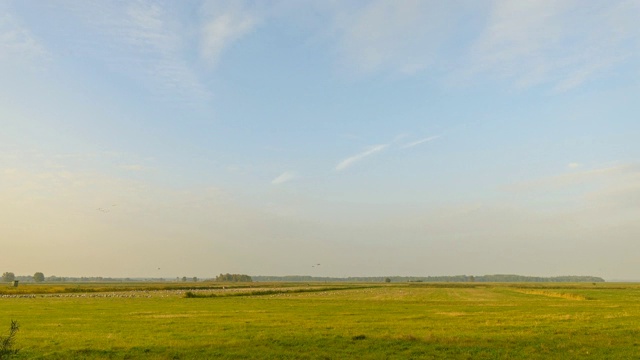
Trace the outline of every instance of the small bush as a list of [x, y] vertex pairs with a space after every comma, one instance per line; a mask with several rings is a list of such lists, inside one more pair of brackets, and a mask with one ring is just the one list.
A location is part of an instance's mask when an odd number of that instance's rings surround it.
[[0, 359], [6, 359], [13, 355], [17, 354], [19, 350], [14, 348], [15, 336], [19, 329], [19, 325], [17, 321], [13, 320], [12, 319], [8, 336], [4, 337], [0, 337]]
[[361, 334], [362, 335], [357, 335], [352, 337], [352, 340], [362, 340], [366, 339], [366, 336]]

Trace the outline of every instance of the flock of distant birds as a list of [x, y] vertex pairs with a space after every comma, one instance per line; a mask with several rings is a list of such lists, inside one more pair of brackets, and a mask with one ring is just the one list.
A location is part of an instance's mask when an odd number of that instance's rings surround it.
[[[105, 213], [111, 212], [109, 211], [111, 210], [107, 209], [100, 207], [95, 210]], [[115, 207], [118, 205], [116, 204], [112, 204], [111, 207]]]

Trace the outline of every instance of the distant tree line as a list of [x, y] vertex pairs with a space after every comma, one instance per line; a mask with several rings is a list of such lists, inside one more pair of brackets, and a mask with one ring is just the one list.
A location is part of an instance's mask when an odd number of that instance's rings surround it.
[[408, 276], [366, 277], [346, 277], [342, 278], [334, 277], [319, 277], [292, 275], [293, 276], [253, 276], [254, 280], [260, 282], [270, 282], [274, 281], [291, 282], [371, 282], [593, 282], [605, 282], [605, 280], [599, 277], [589, 276], [568, 276], [546, 277], [538, 277], [517, 275], [501, 274], [495, 275], [484, 275], [480, 276], [466, 275], [414, 277]]
[[[54, 275], [50, 276], [46, 276], [41, 272], [35, 272], [33, 276], [25, 275], [16, 275], [12, 272], [6, 272], [2, 274], [1, 282], [10, 282], [17, 280], [21, 282], [70, 282], [119, 282], [140, 281], [144, 279], [119, 278], [105, 277], [59, 277]], [[152, 279], [162, 281], [165, 279]]]
[[41, 272], [37, 272], [32, 276], [17, 276], [12, 272], [4, 272], [2, 275], [2, 282], [12, 282], [18, 280], [16, 281], [29, 282], [41, 282], [45, 280], [45, 275]]
[[593, 282], [605, 282], [604, 278], [591, 276], [567, 276], [545, 277], [539, 277], [515, 275], [503, 275], [499, 274], [497, 275], [487, 275], [474, 277], [476, 282]]
[[62, 277], [53, 275], [51, 276], [45, 276], [45, 274], [41, 272], [36, 272], [33, 276], [23, 275], [16, 275], [12, 272], [4, 272], [0, 278], [0, 282], [12, 282], [17, 280], [21, 283], [58, 282], [79, 282], [88, 283], [93, 282], [97, 283], [102, 282], [148, 282], [187, 281], [197, 282], [201, 280], [197, 277], [178, 277], [174, 280], [162, 278], [131, 278], [97, 277]]
[[232, 274], [226, 273], [228, 274], [222, 274], [218, 275], [215, 279], [215, 281], [220, 282], [251, 282], [253, 281], [251, 276], [243, 274]]
[[[263, 282], [590, 282], [594, 283], [606, 281], [602, 278], [591, 276], [573, 276], [539, 277], [507, 274], [485, 275], [478, 276], [468, 275], [442, 276], [428, 276], [424, 277], [408, 276], [362, 277], [318, 277], [298, 275], [282, 276], [251, 276], [243, 274], [227, 274], [219, 274], [214, 280], [218, 282], [250, 282], [254, 281]], [[146, 281], [167, 281], [162, 278], [147, 279], [137, 278], [87, 277], [59, 277], [54, 275], [45, 277], [42, 272], [37, 272], [31, 276], [17, 276], [12, 272], [3, 272], [1, 282], [11, 282], [15, 280], [22, 282], [119, 282]], [[196, 282], [200, 280], [196, 277], [189, 278], [185, 277], [179, 278], [175, 281], [191, 281]]]

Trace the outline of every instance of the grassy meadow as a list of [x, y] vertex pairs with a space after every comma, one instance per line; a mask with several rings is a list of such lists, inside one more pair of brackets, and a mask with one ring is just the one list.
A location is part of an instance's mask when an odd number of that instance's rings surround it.
[[640, 359], [640, 284], [496, 284], [474, 283], [334, 284], [321, 283], [297, 284], [258, 283], [222, 286], [214, 283], [189, 284], [102, 284], [22, 285], [17, 288], [0, 288], [0, 335], [5, 336], [12, 319], [17, 320], [21, 327], [16, 339], [17, 359], [391, 359]]

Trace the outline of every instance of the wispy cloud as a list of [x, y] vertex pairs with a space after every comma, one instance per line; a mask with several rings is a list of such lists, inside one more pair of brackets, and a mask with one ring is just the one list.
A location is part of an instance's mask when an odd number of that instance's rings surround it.
[[297, 178], [298, 174], [292, 171], [286, 171], [280, 175], [272, 180], [270, 184], [277, 185], [282, 184], [291, 181], [296, 178]]
[[380, 72], [414, 75], [423, 72], [440, 73], [460, 83], [467, 83], [471, 79], [500, 79], [517, 88], [526, 88], [538, 85], [548, 85], [551, 90], [558, 92], [570, 91], [622, 66], [636, 63], [640, 53], [640, 28], [636, 26], [640, 3], [627, 0], [600, 2], [586, 6], [581, 2], [573, 0], [497, 0], [481, 2], [464, 0], [444, 2], [412, 0], [403, 1], [383, 0], [372, 0], [358, 6], [350, 3], [336, 2], [327, 7], [329, 18], [333, 20], [332, 34], [335, 38], [340, 61], [348, 70], [356, 74], [368, 74]]
[[335, 168], [336, 171], [341, 171], [346, 169], [350, 167], [357, 162], [362, 160], [370, 156], [380, 152], [386, 149], [390, 144], [380, 144], [371, 147], [367, 150], [357, 154], [349, 157], [341, 161]]
[[470, 56], [471, 62], [469, 68], [474, 74], [487, 73], [513, 82], [517, 87], [524, 88], [541, 84], [550, 84], [555, 91], [566, 91], [579, 86], [613, 67], [623, 63], [638, 53], [638, 40], [640, 32], [630, 19], [638, 15], [639, 6], [634, 1], [619, 1], [603, 2], [586, 8], [580, 1], [528, 0], [515, 2], [507, 0], [497, 0], [492, 3], [488, 22], [471, 48]]
[[200, 80], [195, 65], [190, 62], [188, 54], [185, 50], [189, 43], [190, 32], [187, 26], [176, 19], [167, 4], [142, 0], [137, 2], [111, 3], [99, 1], [86, 1], [66, 4], [66, 9], [80, 19], [85, 26], [82, 30], [99, 36], [100, 40], [87, 41], [83, 34], [73, 34], [77, 51], [89, 53], [101, 58], [115, 71], [124, 73], [148, 86], [152, 93], [168, 100], [187, 104], [201, 101], [210, 98], [210, 92]]
[[208, 9], [204, 11], [214, 13], [207, 19], [202, 27], [201, 56], [211, 67], [217, 63], [221, 54], [228, 46], [237, 41], [245, 35], [252, 31], [258, 23], [257, 17], [245, 9], [236, 2], [236, 6], [228, 7], [224, 9]]
[[127, 165], [121, 165], [120, 168], [124, 170], [133, 171], [142, 171], [147, 169], [145, 166], [137, 164], [129, 164]]
[[[6, 12], [0, 16], [0, 60], [15, 58], [23, 60], [26, 59], [32, 59], [46, 56], [47, 52], [41, 43], [33, 37], [29, 29], [24, 26], [13, 16]], [[4, 10], [0, 6], [0, 11]]]
[[361, 73], [368, 73], [380, 71], [387, 71], [407, 75], [416, 74], [437, 64], [448, 39], [454, 35], [456, 20], [464, 12], [471, 12], [475, 6], [466, 8], [447, 2], [440, 2], [413, 0], [404, 1], [382, 0], [373, 0], [365, 3], [361, 6], [339, 5], [335, 12], [335, 26], [339, 42], [339, 53], [347, 67]]
[[[538, 191], [563, 188], [585, 183], [590, 182], [592, 183], [598, 180], [604, 180], [634, 175], [640, 173], [640, 165], [631, 163], [573, 172], [558, 175], [515, 184], [505, 187], [505, 190], [510, 191], [521, 192]], [[575, 169], [576, 167], [570, 164], [569, 167]]]
[[414, 147], [421, 144], [434, 140], [441, 137], [441, 135], [434, 135], [436, 136], [432, 136], [428, 137], [415, 141], [408, 143], [402, 146], [403, 149]]
[[154, 3], [135, 3], [129, 5], [126, 11], [124, 40], [139, 51], [148, 53], [150, 62], [146, 68], [148, 73], [154, 81], [158, 81], [162, 92], [169, 92], [173, 97], [176, 93], [185, 94], [193, 100], [203, 99], [209, 97], [209, 92], [200, 81], [196, 73], [187, 62], [182, 51], [184, 40], [179, 31], [179, 26], [173, 25], [170, 12]]

